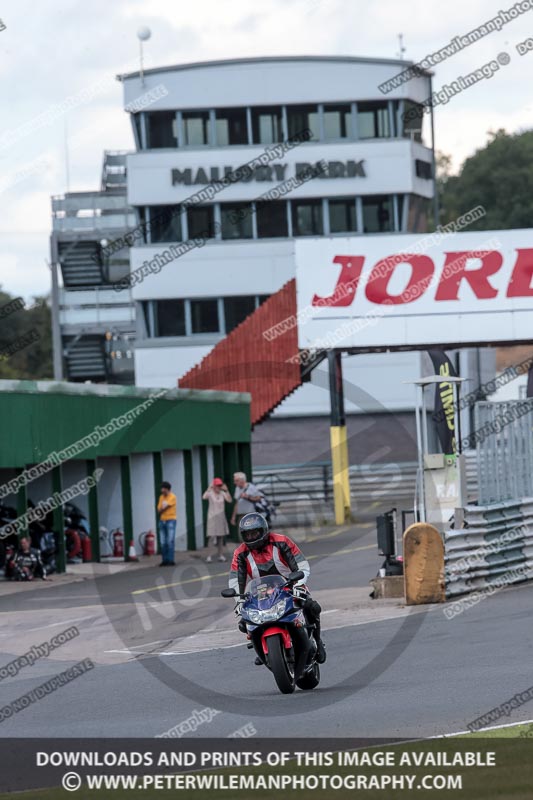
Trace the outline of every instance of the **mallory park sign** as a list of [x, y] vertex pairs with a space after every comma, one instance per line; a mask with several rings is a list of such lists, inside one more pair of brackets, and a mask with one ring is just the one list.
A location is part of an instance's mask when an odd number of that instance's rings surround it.
[[[301, 162], [293, 165], [293, 175], [288, 174], [289, 165], [285, 163], [275, 163], [267, 166], [261, 165], [243, 172], [242, 177], [233, 178], [232, 182], [280, 182], [292, 177], [298, 178], [306, 175], [311, 170], [316, 170], [316, 177], [320, 179], [367, 177], [364, 166], [364, 159], [357, 161], [324, 161], [315, 163]], [[172, 185], [204, 185], [219, 181], [228, 176], [236, 176], [240, 168], [226, 166], [222, 167], [171, 169], [171, 175]]]

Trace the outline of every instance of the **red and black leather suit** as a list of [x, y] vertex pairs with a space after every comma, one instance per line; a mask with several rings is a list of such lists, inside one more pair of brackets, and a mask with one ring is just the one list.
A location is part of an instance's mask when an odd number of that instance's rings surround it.
[[[294, 585], [304, 586], [310, 574], [310, 567], [309, 563], [295, 542], [287, 536], [270, 532], [264, 547], [250, 550], [244, 542], [234, 551], [230, 570], [229, 587], [235, 589], [240, 594], [244, 593], [248, 584], [252, 579], [266, 576], [279, 574], [288, 578], [291, 572], [300, 570], [304, 573], [304, 577]], [[309, 596], [302, 607], [308, 621], [316, 626], [316, 636], [320, 641], [320, 616], [321, 608], [318, 602]]]

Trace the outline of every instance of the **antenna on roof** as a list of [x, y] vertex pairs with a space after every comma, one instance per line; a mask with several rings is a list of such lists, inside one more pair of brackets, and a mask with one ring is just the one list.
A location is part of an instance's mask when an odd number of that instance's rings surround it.
[[406, 49], [403, 43], [403, 35], [401, 32], [399, 35], [398, 33], [399, 47], [399, 53], [397, 53], [397, 54], [402, 61], [404, 58], [404, 54], [406, 51]]
[[69, 160], [68, 137], [68, 128], [67, 115], [64, 115], [64, 150], [65, 166], [65, 170], [66, 192], [68, 193], [70, 190], [70, 165]]
[[140, 71], [141, 85], [144, 85], [144, 73], [143, 50], [143, 42], [148, 40], [151, 36], [151, 32], [149, 28], [145, 26], [141, 26], [137, 32], [137, 36], [139, 40], [140, 58]]

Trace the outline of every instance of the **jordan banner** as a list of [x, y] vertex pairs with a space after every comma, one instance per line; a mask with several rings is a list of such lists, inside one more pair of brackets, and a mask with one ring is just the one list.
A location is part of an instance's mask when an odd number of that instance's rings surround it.
[[444, 379], [448, 376], [457, 377], [456, 372], [450, 360], [443, 350], [429, 350], [428, 353], [432, 361], [435, 370], [435, 374], [443, 376], [443, 382], [436, 385], [435, 390], [435, 404], [433, 418], [435, 422], [440, 443], [444, 454], [448, 455], [456, 453], [455, 417], [454, 412], [454, 392], [452, 384]]

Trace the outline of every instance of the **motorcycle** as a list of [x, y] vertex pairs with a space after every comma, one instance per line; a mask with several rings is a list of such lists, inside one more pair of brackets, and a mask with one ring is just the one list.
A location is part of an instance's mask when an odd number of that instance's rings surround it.
[[249, 648], [253, 647], [260, 660], [273, 674], [279, 690], [285, 694], [293, 693], [296, 686], [304, 691], [316, 688], [320, 681], [320, 667], [316, 660], [317, 646], [314, 636], [315, 625], [308, 624], [300, 604], [307, 593], [293, 586], [305, 576], [302, 571], [291, 572], [287, 581], [281, 575], [271, 575], [251, 580], [247, 593], [240, 595], [233, 589], [223, 589], [221, 595], [226, 598], [237, 597], [244, 601], [240, 611], [250, 639]]
[[64, 514], [65, 536], [67, 563], [81, 563], [83, 554], [83, 540], [90, 537], [89, 524], [83, 512], [79, 507], [69, 501], [64, 506], [63, 510]]
[[[18, 544], [18, 538], [16, 532], [7, 536], [0, 537], [0, 569], [4, 569], [6, 578], [9, 577], [12, 558]], [[0, 529], [12, 522], [17, 516], [16, 509], [0, 502]]]
[[56, 558], [58, 549], [57, 538], [56, 534], [52, 531], [46, 531], [41, 534], [40, 543], [41, 559], [46, 570], [46, 574], [49, 575], [57, 571], [57, 567]]

